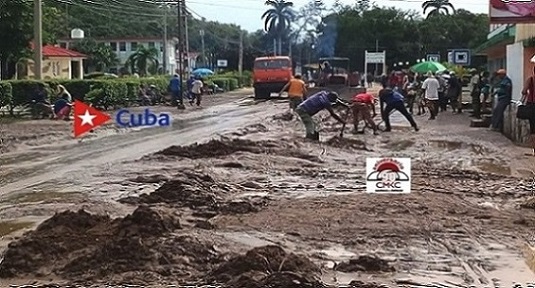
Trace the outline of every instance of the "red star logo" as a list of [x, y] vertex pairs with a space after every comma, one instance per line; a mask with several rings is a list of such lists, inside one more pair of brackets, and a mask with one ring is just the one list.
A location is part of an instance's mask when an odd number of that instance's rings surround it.
[[74, 137], [78, 137], [88, 132], [97, 127], [102, 125], [111, 119], [111, 116], [96, 109], [80, 101], [75, 100], [74, 107]]

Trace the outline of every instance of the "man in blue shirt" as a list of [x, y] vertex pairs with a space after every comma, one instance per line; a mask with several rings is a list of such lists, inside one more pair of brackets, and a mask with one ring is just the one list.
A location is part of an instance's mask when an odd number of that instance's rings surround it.
[[309, 97], [300, 104], [297, 107], [295, 111], [300, 117], [306, 129], [306, 138], [313, 140], [319, 140], [319, 132], [316, 131], [316, 125], [311, 117], [313, 116], [322, 110], [326, 109], [331, 115], [334, 118], [341, 123], [345, 125], [345, 121], [340, 118], [334, 111], [332, 107], [332, 102], [337, 102], [347, 107], [348, 105], [342, 102], [338, 98], [338, 94], [334, 92], [325, 91], [321, 91], [316, 93]]
[[382, 117], [386, 127], [385, 132], [390, 132], [391, 130], [390, 117], [389, 119], [390, 114], [393, 110], [397, 110], [408, 120], [415, 131], [420, 131], [416, 123], [413, 118], [407, 110], [404, 104], [404, 99], [402, 95], [398, 92], [393, 91], [391, 88], [388, 87], [383, 89], [379, 92], [380, 106], [382, 113]]
[[504, 112], [510, 104], [512, 99], [512, 82], [510, 78], [506, 74], [506, 69], [500, 69], [496, 72], [497, 82], [494, 93], [497, 97], [497, 103], [492, 113], [492, 123], [491, 130], [496, 131], [502, 131], [503, 127]]
[[182, 91], [182, 87], [181, 86], [182, 82], [180, 76], [176, 73], [170, 81], [169, 86], [169, 91], [171, 92], [172, 100], [172, 104], [173, 106], [177, 106], [178, 109], [185, 109], [185, 107], [183, 103]]

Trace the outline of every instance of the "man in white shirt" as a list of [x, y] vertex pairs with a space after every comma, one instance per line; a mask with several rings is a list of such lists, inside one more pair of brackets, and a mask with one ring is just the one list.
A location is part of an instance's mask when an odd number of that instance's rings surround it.
[[425, 98], [428, 107], [430, 111], [431, 116], [428, 120], [435, 120], [438, 113], [438, 107], [439, 95], [440, 83], [436, 78], [430, 70], [427, 74], [427, 79], [422, 83], [422, 88], [425, 92]]
[[190, 104], [191, 106], [196, 99], [196, 105], [199, 106], [201, 105], [202, 91], [204, 84], [201, 78], [197, 78], [193, 81], [191, 90], [192, 94], [192, 99], [190, 100]]

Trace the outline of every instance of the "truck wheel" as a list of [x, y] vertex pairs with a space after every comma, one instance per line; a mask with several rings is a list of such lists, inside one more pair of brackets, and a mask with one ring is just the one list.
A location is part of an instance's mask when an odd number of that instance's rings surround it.
[[259, 100], [260, 99], [269, 99], [271, 94], [270, 91], [262, 89], [256, 88], [255, 87], [254, 93], [255, 99]]

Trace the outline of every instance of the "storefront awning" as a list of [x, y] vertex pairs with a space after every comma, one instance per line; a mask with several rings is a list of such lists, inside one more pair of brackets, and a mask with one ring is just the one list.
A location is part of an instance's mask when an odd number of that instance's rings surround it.
[[498, 34], [489, 39], [485, 42], [473, 50], [475, 55], [486, 55], [486, 51], [490, 48], [497, 46], [504, 46], [509, 44], [513, 44], [515, 40], [516, 28], [515, 26], [511, 26]]

